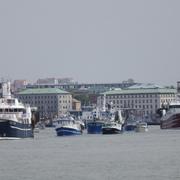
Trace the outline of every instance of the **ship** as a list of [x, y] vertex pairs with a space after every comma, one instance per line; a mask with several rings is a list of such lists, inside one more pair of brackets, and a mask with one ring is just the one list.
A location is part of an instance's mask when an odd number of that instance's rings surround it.
[[102, 134], [119, 134], [123, 132], [124, 118], [122, 117], [122, 113], [120, 109], [119, 111], [115, 111], [112, 115], [110, 119], [108, 119], [102, 127]]
[[87, 133], [90, 134], [102, 134], [102, 128], [104, 124], [106, 119], [108, 118], [109, 112], [108, 110], [107, 112], [106, 105], [106, 94], [104, 94], [103, 105], [102, 109], [101, 109], [98, 107], [96, 107], [96, 108], [92, 110], [91, 115], [92, 118], [86, 121], [87, 127]]
[[53, 121], [54, 127], [55, 125], [55, 130], [57, 134], [57, 136], [68, 136], [77, 135], [81, 135], [83, 131], [81, 124], [81, 122], [80, 121], [76, 121], [73, 117], [69, 116], [62, 116], [64, 117], [60, 117], [54, 120]]
[[174, 101], [176, 102], [171, 102], [168, 106], [167, 108], [162, 110], [163, 111], [163, 115], [160, 122], [160, 128], [163, 129], [176, 129], [180, 128], [180, 101]]
[[32, 137], [34, 136], [33, 129], [32, 116], [31, 107], [22, 103], [16, 98], [12, 97], [10, 87], [10, 82], [3, 82], [1, 83], [0, 84], [0, 131], [0, 139], [15, 139]]

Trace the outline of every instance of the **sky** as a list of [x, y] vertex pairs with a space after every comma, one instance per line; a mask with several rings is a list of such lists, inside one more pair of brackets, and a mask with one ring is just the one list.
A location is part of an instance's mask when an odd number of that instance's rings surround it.
[[180, 0], [33, 0], [29, 1], [19, 0], [0, 0], [0, 77], [11, 79], [26, 79], [31, 81], [35, 81], [39, 78], [56, 77], [71, 77], [76, 81], [86, 83], [90, 83], [121, 82], [132, 77], [136, 82], [153, 83], [164, 85], [176, 85], [176, 82], [180, 80], [180, 13], [179, 9], [180, 5]]

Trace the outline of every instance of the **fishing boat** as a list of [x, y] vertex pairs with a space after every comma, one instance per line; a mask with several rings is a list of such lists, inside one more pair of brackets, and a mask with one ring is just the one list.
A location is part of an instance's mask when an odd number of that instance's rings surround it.
[[113, 113], [114, 117], [113, 115], [112, 118], [108, 121], [106, 121], [104, 125], [102, 127], [102, 134], [117, 134], [122, 133], [123, 129], [124, 119], [122, 118], [121, 111], [116, 111], [114, 115]]
[[167, 108], [163, 110], [163, 115], [161, 119], [160, 124], [161, 129], [176, 129], [180, 128], [180, 101], [174, 101], [176, 102], [171, 102]]
[[148, 130], [148, 126], [146, 122], [137, 122], [136, 125], [135, 131], [138, 132], [147, 132]]
[[103, 105], [102, 109], [101, 109], [98, 107], [95, 108], [91, 113], [91, 115], [92, 119], [89, 119], [87, 122], [86, 120], [87, 124], [87, 133], [90, 134], [102, 134], [102, 128], [104, 124], [110, 113], [111, 112], [106, 109], [106, 94], [104, 94]]
[[92, 119], [88, 119], [90, 120], [86, 121], [87, 123], [87, 133], [90, 134], [102, 134], [102, 127], [104, 124], [104, 122], [107, 116], [107, 113], [104, 111], [99, 110], [99, 108], [97, 108], [93, 110], [92, 114], [91, 118], [92, 116]]
[[129, 115], [129, 116], [126, 120], [124, 124], [124, 130], [127, 131], [135, 131], [136, 127], [136, 120], [134, 115]]
[[10, 86], [10, 82], [4, 82], [0, 84], [0, 92], [1, 96], [0, 101], [0, 139], [15, 139], [33, 137], [33, 133], [32, 116], [31, 109], [29, 105], [26, 105], [18, 101], [18, 99], [11, 96]]
[[122, 132], [122, 124], [115, 122], [106, 122], [102, 127], [102, 134], [118, 134]]
[[75, 121], [72, 117], [61, 117], [59, 118], [55, 120], [54, 119], [56, 134], [57, 132], [57, 136], [64, 136], [77, 135], [81, 135], [82, 133], [81, 124], [77, 121], [76, 123], [76, 119]]
[[90, 134], [101, 134], [102, 132], [102, 127], [104, 124], [104, 122], [102, 121], [96, 120], [94, 120], [87, 123], [87, 133]]
[[124, 127], [124, 130], [127, 131], [134, 131], [136, 128], [136, 123], [134, 122], [127, 122]]

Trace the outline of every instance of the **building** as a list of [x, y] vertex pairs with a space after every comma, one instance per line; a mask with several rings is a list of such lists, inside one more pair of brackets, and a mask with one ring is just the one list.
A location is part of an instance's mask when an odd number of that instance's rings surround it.
[[28, 81], [26, 80], [14, 80], [14, 81], [11, 88], [13, 92], [16, 92], [26, 88], [27, 84], [28, 86]]
[[37, 84], [58, 84], [58, 82], [56, 78], [45, 78], [43, 79], [38, 79], [36, 83]]
[[44, 78], [42, 79], [38, 79], [36, 83], [38, 85], [53, 85], [68, 84], [73, 84], [74, 83], [72, 78]]
[[155, 114], [157, 109], [161, 108], [162, 106], [166, 105], [172, 101], [174, 101], [176, 97], [176, 93], [177, 93], [176, 89], [164, 88], [163, 87], [151, 84], [148, 84], [144, 85], [140, 84], [128, 88], [126, 89], [117, 89], [103, 93], [98, 97], [97, 101], [97, 105], [102, 108], [103, 107], [103, 103], [104, 97], [105, 95], [106, 104], [112, 104], [115, 109], [127, 109], [125, 108], [141, 110], [145, 116], [147, 116]]
[[136, 84], [138, 83], [131, 82], [115, 83], [97, 83], [93, 84], [89, 83], [65, 83], [57, 84], [52, 81], [50, 84], [50, 81], [46, 82], [47, 81], [37, 81], [40, 83], [33, 84], [29, 84], [28, 83], [27, 88], [59, 88], [68, 91], [79, 92], [83, 92], [93, 94], [98, 94], [103, 92], [108, 91], [111, 89], [118, 88], [126, 88]]
[[72, 103], [72, 109], [76, 111], [81, 111], [81, 102], [73, 98]]
[[39, 111], [40, 117], [41, 118], [52, 118], [60, 115], [61, 114], [66, 113], [71, 110], [72, 110], [72, 95], [68, 92], [55, 88], [36, 88], [32, 89], [27, 89], [20, 92], [15, 95], [24, 103], [30, 104], [33, 107], [37, 107]]

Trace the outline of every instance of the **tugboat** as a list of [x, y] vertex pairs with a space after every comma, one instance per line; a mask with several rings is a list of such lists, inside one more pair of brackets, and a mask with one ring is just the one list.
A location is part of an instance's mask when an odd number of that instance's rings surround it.
[[4, 82], [0, 84], [0, 97], [1, 95], [0, 102], [0, 139], [15, 139], [33, 137], [33, 132], [32, 115], [30, 106], [19, 102], [17, 98], [13, 98], [11, 95], [10, 88], [10, 82], [4, 83], [6, 82]]

